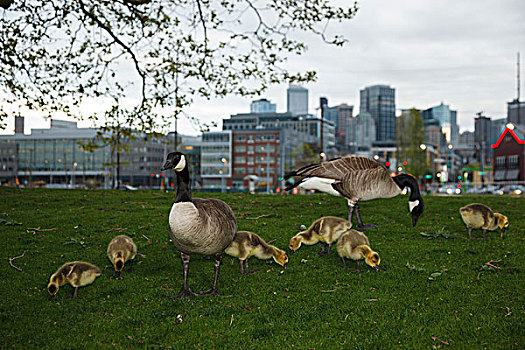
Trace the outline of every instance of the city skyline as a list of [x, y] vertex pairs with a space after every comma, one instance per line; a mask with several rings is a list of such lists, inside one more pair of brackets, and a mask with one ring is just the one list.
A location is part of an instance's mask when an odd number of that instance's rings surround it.
[[[444, 103], [457, 111], [458, 122], [461, 131], [474, 130], [474, 119], [477, 112], [484, 111], [486, 116], [497, 119], [506, 117], [507, 103], [516, 97], [516, 55], [518, 51], [524, 52], [525, 23], [519, 17], [525, 10], [525, 3], [517, 0], [507, 0], [499, 2], [496, 8], [491, 1], [466, 1], [459, 3], [449, 0], [439, 2], [425, 1], [412, 2], [406, 0], [390, 1], [383, 0], [373, 2], [359, 1], [360, 9], [354, 19], [344, 24], [331, 24], [328, 28], [328, 34], [341, 33], [350, 41], [343, 48], [328, 46], [319, 39], [300, 34], [310, 49], [304, 56], [290, 57], [287, 64], [298, 70], [317, 70], [318, 81], [303, 86], [309, 90], [309, 113], [315, 113], [321, 97], [328, 97], [329, 107], [344, 103], [354, 106], [354, 111], [359, 110], [359, 91], [365, 87], [378, 84], [388, 85], [396, 90], [396, 115], [400, 115], [400, 110], [413, 107], [424, 109]], [[249, 112], [251, 99], [233, 96], [223, 99], [215, 99], [208, 101], [198, 100], [184, 112], [206, 123], [227, 118], [233, 114]], [[276, 104], [278, 113], [286, 110], [286, 84], [280, 84], [269, 88], [260, 98], [265, 98]], [[46, 128], [50, 123], [31, 113], [26, 119], [26, 128]], [[199, 132], [184, 116], [179, 122], [179, 132], [194, 135]], [[14, 128], [14, 119], [6, 121], [9, 127], [3, 133], [10, 133]], [[79, 122], [80, 126], [92, 126], [86, 122]], [[220, 122], [214, 130], [222, 130]]]

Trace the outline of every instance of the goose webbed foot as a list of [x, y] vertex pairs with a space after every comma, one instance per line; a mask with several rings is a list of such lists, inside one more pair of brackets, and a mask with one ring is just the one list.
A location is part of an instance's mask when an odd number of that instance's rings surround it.
[[204, 291], [199, 291], [198, 294], [201, 295], [211, 295], [218, 296], [220, 295], [217, 288], [211, 288], [211, 289]]
[[179, 299], [187, 297], [193, 297], [199, 295], [195, 293], [188, 288], [182, 288], [180, 292], [177, 295], [168, 297], [171, 299]]
[[361, 228], [377, 228], [378, 226], [379, 225], [373, 224], [366, 224], [358, 223], [358, 227]]

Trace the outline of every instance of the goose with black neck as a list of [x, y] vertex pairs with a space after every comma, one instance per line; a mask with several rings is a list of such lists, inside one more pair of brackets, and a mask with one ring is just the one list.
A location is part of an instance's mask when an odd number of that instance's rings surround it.
[[168, 229], [170, 237], [176, 247], [180, 251], [183, 264], [183, 272], [184, 284], [182, 290], [174, 298], [180, 298], [197, 295], [188, 286], [188, 278], [190, 255], [194, 254], [215, 255], [215, 273], [213, 287], [209, 290], [200, 292], [197, 294], [206, 294], [219, 295], [217, 285], [220, 265], [223, 251], [230, 245], [237, 231], [237, 223], [232, 209], [223, 201], [211, 198], [210, 199], [192, 198], [189, 173], [189, 167], [185, 154], [178, 152], [173, 152], [168, 154], [166, 161], [161, 170], [173, 169], [177, 176], [177, 196], [170, 212]]

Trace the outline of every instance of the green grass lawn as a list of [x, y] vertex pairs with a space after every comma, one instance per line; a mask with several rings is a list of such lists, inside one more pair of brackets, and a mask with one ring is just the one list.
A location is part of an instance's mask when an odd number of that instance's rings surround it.
[[[327, 257], [317, 255], [320, 245], [302, 247], [292, 256], [286, 271], [272, 261], [250, 260], [250, 267], [260, 269], [255, 275], [240, 275], [238, 260], [225, 255], [220, 272], [218, 297], [205, 296], [176, 300], [168, 298], [178, 293], [183, 283], [181, 257], [169, 240], [167, 221], [174, 194], [146, 191], [105, 191], [9, 189], [1, 188], [0, 193], [1, 273], [0, 348], [105, 348], [212, 348], [297, 349], [414, 348], [523, 348], [525, 344], [524, 319], [524, 263], [525, 199], [505, 196], [461, 197], [425, 197], [425, 212], [415, 228], [411, 227], [407, 196], [360, 203], [364, 223], [377, 223], [379, 228], [366, 230], [371, 246], [381, 257], [381, 272], [377, 273], [364, 264], [360, 276], [345, 271], [335, 250]], [[347, 216], [346, 200], [325, 195], [289, 196], [213, 194], [228, 203], [235, 212], [240, 230], [251, 230], [281, 248], [286, 248], [290, 237], [297, 233], [301, 224], [308, 225], [321, 216]], [[93, 284], [80, 289], [76, 299], [65, 299], [74, 289], [69, 285], [61, 287], [54, 301], [50, 301], [46, 288], [49, 278], [64, 262], [83, 259], [96, 265], [103, 271]], [[481, 230], [475, 231], [471, 242], [457, 209], [470, 202], [482, 202], [509, 217], [510, 227], [501, 240], [499, 231], [490, 232], [488, 240], [483, 240]], [[112, 268], [105, 254], [108, 242], [117, 234], [127, 234], [135, 240], [139, 252], [132, 273], [122, 272], [123, 279], [113, 279]], [[189, 285], [194, 290], [208, 289], [213, 283], [213, 259], [191, 256]], [[9, 266], [9, 259], [25, 252], [25, 256], [12, 261], [22, 272]], [[497, 269], [484, 265], [491, 260], [499, 260]], [[6, 225], [10, 218], [22, 225]], [[197, 194], [196, 197], [208, 197], [212, 194]], [[437, 237], [424, 237], [421, 232]]]

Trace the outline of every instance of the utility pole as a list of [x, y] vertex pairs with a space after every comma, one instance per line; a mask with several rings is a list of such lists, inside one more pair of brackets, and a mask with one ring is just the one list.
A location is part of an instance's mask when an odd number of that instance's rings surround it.
[[324, 122], [325, 108], [327, 105], [327, 98], [321, 96], [320, 101], [321, 116], [320, 127], [320, 152], [319, 154], [321, 162], [325, 159], [324, 153]]
[[520, 54], [518, 51], [517, 56], [517, 100], [516, 98], [517, 106], [517, 112], [516, 123], [519, 124], [520, 122]]

